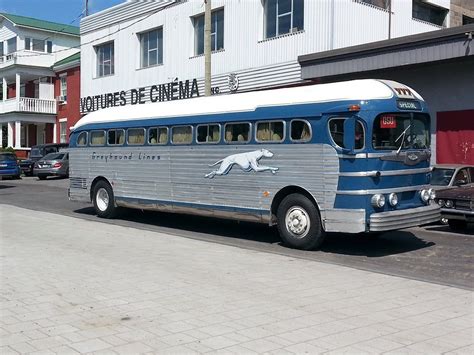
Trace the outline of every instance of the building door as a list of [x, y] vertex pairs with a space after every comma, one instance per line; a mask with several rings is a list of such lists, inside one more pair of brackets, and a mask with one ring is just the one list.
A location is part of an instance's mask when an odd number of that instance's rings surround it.
[[461, 111], [455, 111], [437, 112], [436, 159], [438, 164], [474, 164], [474, 110], [465, 110]]

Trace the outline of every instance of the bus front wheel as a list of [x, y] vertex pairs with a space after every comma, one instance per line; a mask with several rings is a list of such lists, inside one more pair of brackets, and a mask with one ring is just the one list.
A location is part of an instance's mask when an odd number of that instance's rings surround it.
[[93, 202], [95, 210], [98, 216], [102, 218], [112, 218], [116, 215], [117, 209], [115, 205], [114, 196], [112, 188], [106, 181], [100, 181], [94, 186], [93, 195]]
[[294, 193], [285, 197], [281, 202], [277, 211], [277, 225], [280, 236], [284, 243], [294, 248], [305, 250], [312, 250], [318, 248], [322, 243], [325, 237], [325, 232], [324, 232], [318, 210], [312, 201], [302, 194]]

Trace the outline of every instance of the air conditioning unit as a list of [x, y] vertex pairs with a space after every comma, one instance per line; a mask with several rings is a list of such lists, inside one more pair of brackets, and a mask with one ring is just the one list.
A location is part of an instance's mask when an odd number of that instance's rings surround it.
[[57, 96], [56, 99], [59, 103], [62, 103], [66, 101], [66, 96]]

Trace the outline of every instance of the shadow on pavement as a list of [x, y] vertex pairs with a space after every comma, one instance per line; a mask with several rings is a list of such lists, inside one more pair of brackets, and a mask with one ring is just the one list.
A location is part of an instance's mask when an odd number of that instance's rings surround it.
[[11, 185], [6, 185], [0, 184], [0, 189], [4, 189], [13, 188], [17, 186]]
[[[113, 224], [129, 225], [125, 223], [120, 223], [121, 220], [160, 228], [178, 230], [204, 234], [210, 234], [218, 238], [223, 237], [269, 244], [282, 244], [276, 227], [270, 228], [265, 224], [243, 222], [214, 218], [170, 213], [145, 211], [129, 209], [124, 209]], [[435, 242], [426, 242], [407, 231], [386, 232], [377, 236], [373, 235], [357, 234], [329, 233], [319, 252], [330, 254], [337, 254], [372, 257], [381, 257], [389, 255], [404, 253], [434, 246]], [[73, 211], [80, 214], [95, 215], [93, 207], [89, 207]], [[169, 232], [164, 230], [160, 231]]]
[[444, 225], [437, 225], [426, 227], [426, 230], [441, 232], [445, 232], [450, 233], [462, 235], [474, 235], [474, 223], [470, 223], [472, 224], [468, 224], [468, 228], [461, 230], [454, 230], [449, 227], [450, 226]]

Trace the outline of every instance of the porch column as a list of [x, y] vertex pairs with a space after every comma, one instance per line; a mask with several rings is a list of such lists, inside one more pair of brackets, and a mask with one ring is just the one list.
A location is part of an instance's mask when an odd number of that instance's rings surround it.
[[13, 122], [8, 122], [8, 140], [7, 147], [13, 147]]
[[53, 125], [53, 143], [57, 143], [57, 124], [56, 121]]
[[3, 76], [2, 81], [2, 99], [4, 102], [7, 98], [7, 82], [5, 78]]
[[[18, 73], [17, 72], [15, 76], [16, 78], [16, 84], [15, 88], [16, 98], [16, 102], [17, 110], [19, 110], [20, 100], [21, 82], [20, 74]], [[16, 143], [15, 144], [16, 146]]]
[[15, 149], [20, 148], [21, 148], [21, 121], [15, 121]]

